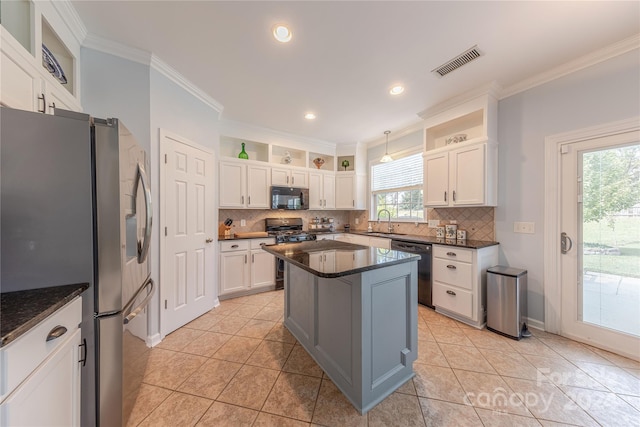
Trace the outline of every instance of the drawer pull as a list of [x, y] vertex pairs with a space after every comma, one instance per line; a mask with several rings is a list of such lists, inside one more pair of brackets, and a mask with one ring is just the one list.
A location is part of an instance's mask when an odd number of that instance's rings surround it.
[[83, 348], [83, 354], [82, 356], [78, 362], [81, 363], [83, 367], [86, 366], [87, 356], [87, 344], [86, 339], [83, 339], [82, 342], [83, 343], [78, 346]]
[[232, 248], [237, 248], [240, 246], [236, 244], [235, 244], [230, 247]]
[[47, 342], [58, 338], [65, 334], [67, 332], [67, 328], [63, 326], [59, 325], [58, 325], [51, 330], [47, 336], [46, 340]]
[[454, 269], [454, 271], [457, 267], [454, 265], [450, 265], [452, 264], [448, 265], [447, 266], [448, 269]]
[[446, 254], [449, 256], [454, 256], [454, 257], [458, 255], [454, 252], [447, 252]]
[[453, 296], [456, 296], [456, 293], [454, 291], [448, 290], [447, 289], [446, 293]]

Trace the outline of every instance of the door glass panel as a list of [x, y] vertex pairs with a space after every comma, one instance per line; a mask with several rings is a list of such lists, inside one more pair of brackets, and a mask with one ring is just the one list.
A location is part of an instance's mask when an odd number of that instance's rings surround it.
[[582, 153], [581, 163], [582, 189], [579, 229], [581, 248], [578, 267], [582, 274], [582, 286], [578, 286], [578, 317], [584, 322], [640, 337], [640, 317], [638, 313], [640, 306], [640, 145], [636, 144]]

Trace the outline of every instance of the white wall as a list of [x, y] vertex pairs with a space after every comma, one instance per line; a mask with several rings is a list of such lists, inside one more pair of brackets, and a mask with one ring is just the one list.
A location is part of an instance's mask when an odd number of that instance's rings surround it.
[[[154, 225], [150, 255], [152, 276], [160, 288], [159, 273], [160, 258], [159, 243], [160, 239], [159, 220], [159, 129], [162, 128], [213, 150], [217, 154], [219, 148], [218, 119], [219, 113], [176, 84], [164, 75], [146, 65], [94, 50], [83, 48], [81, 52], [82, 86], [82, 104], [85, 112], [99, 118], [116, 117], [123, 122], [150, 155], [152, 199], [154, 214]], [[160, 293], [156, 292], [149, 306], [149, 335], [153, 336], [159, 333], [160, 320]], [[217, 225], [217, 196], [213, 222]]]
[[81, 102], [85, 113], [101, 118], [114, 117], [120, 119], [143, 147], [149, 152], [150, 147], [149, 116], [150, 102], [149, 67], [144, 65], [91, 49], [81, 48], [82, 97]]
[[[550, 135], [584, 128], [618, 120], [640, 116], [640, 62], [637, 50], [499, 101], [498, 129], [499, 155], [499, 183], [498, 206], [496, 210], [496, 240], [500, 242], [501, 263], [528, 270], [528, 294], [529, 318], [544, 322], [543, 271], [544, 200], [544, 138]], [[513, 224], [517, 221], [535, 222], [535, 235], [513, 233]]]
[[[150, 71], [150, 89], [151, 101], [150, 105], [151, 161], [151, 180], [155, 195], [159, 194], [160, 188], [160, 144], [159, 133], [161, 128], [214, 151], [216, 160], [218, 159], [219, 143], [219, 113], [176, 84], [164, 75], [153, 68]], [[153, 234], [151, 250], [152, 264], [151, 263], [152, 277], [157, 278], [158, 289], [152, 302], [161, 311], [160, 290], [160, 208], [160, 202], [153, 205], [156, 230]], [[159, 315], [151, 317], [149, 334], [152, 336], [160, 332]], [[214, 207], [214, 232], [217, 236], [218, 213], [217, 204], [217, 181], [213, 183], [216, 189]], [[217, 245], [213, 245], [215, 266], [214, 266], [216, 297], [218, 285], [217, 275], [218, 271]], [[217, 164], [214, 176], [217, 177]]]

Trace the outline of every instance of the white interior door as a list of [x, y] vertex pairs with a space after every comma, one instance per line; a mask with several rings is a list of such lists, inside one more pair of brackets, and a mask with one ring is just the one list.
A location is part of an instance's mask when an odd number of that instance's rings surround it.
[[560, 210], [561, 326], [561, 333], [566, 336], [640, 360], [640, 131], [631, 131], [618, 134], [570, 142], [560, 146]]
[[215, 217], [214, 206], [214, 158], [213, 153], [202, 147], [162, 130], [161, 135], [161, 187], [162, 215], [161, 246], [161, 331], [164, 336], [213, 308], [216, 299], [214, 270], [215, 260], [214, 221]]

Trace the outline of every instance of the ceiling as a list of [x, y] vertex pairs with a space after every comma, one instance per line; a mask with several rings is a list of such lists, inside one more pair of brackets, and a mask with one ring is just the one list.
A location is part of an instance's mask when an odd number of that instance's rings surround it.
[[[505, 88], [640, 32], [640, 2], [590, 1], [472, 2], [326, 1], [251, 2], [185, 1], [83, 1], [72, 1], [89, 34], [153, 53], [214, 99], [224, 106], [222, 118], [340, 144], [381, 139], [385, 129], [396, 131], [418, 122], [417, 113], [457, 95], [494, 81]], [[430, 71], [475, 45], [484, 55], [440, 79]], [[288, 43], [278, 43], [270, 34], [275, 23], [287, 23], [293, 31], [293, 40]], [[400, 82], [407, 88], [400, 96], [389, 95], [389, 87]], [[312, 110], [318, 117], [313, 121], [304, 120], [303, 114]]]

